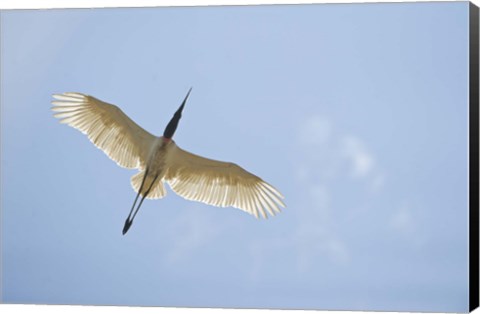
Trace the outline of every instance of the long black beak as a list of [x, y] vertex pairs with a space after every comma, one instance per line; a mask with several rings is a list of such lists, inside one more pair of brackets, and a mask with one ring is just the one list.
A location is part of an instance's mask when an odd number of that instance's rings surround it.
[[192, 89], [191, 87], [181, 105], [175, 113], [173, 117], [170, 121], [165, 129], [163, 136], [164, 137], [170, 139], [172, 138], [175, 132], [178, 125], [178, 123], [181, 117], [182, 111], [187, 100]]

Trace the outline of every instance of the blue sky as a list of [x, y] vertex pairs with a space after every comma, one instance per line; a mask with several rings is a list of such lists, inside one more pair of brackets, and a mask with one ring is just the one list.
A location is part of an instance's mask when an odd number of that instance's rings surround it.
[[[467, 310], [468, 295], [467, 222], [467, 180], [468, 2], [442, 3], [131, 9], [1, 11], [1, 73], [2, 301], [13, 303], [151, 305], [201, 307], [283, 308], [459, 312]], [[274, 218], [260, 221], [236, 209], [213, 207], [182, 199], [169, 189], [166, 199], [145, 202], [128, 235], [122, 236], [121, 229], [135, 196], [128, 180], [137, 172], [120, 168], [76, 130], [58, 123], [50, 111], [51, 94], [69, 91], [86, 93], [115, 104], [146, 130], [159, 136], [190, 86], [194, 86], [175, 137], [178, 146], [205, 157], [235, 162], [278, 188], [285, 196], [286, 209]]]

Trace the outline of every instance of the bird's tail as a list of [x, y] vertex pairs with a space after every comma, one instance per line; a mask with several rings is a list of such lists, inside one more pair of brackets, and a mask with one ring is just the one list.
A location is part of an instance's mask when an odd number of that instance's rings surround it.
[[[149, 199], [158, 199], [162, 198], [166, 195], [166, 191], [163, 180], [158, 180], [151, 189], [146, 198]], [[141, 186], [142, 181], [146, 171], [142, 171], [131, 177], [131, 184], [133, 189], [138, 193]], [[147, 189], [152, 183], [153, 177], [147, 175], [142, 193], [140, 193], [143, 197], [143, 193], [147, 191]]]

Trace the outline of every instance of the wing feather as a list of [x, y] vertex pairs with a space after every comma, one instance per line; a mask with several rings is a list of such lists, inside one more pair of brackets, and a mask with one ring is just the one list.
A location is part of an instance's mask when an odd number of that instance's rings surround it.
[[169, 165], [164, 178], [175, 193], [189, 200], [193, 200], [220, 207], [236, 207], [256, 217], [268, 218], [267, 213], [273, 216], [281, 211], [281, 207], [285, 207], [282, 194], [272, 186], [261, 179], [233, 163], [217, 161], [197, 156], [181, 149], [173, 141], [169, 157]]
[[62, 94], [53, 94], [52, 109], [55, 112], [54, 117], [60, 119], [60, 122], [75, 128], [87, 135], [91, 142], [119, 165], [126, 168], [136, 168], [143, 170], [147, 162], [149, 150], [156, 137], [139, 126], [119, 109], [117, 106], [106, 103], [91, 96], [78, 93], [67, 92]]

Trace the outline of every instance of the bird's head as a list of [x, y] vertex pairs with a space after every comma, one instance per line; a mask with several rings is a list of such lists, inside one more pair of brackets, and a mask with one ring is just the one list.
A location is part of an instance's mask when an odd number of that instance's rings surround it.
[[177, 110], [165, 129], [163, 136], [165, 141], [170, 141], [172, 138], [178, 125], [178, 123], [181, 117], [182, 111], [187, 100], [192, 89], [191, 87], [181, 105]]

